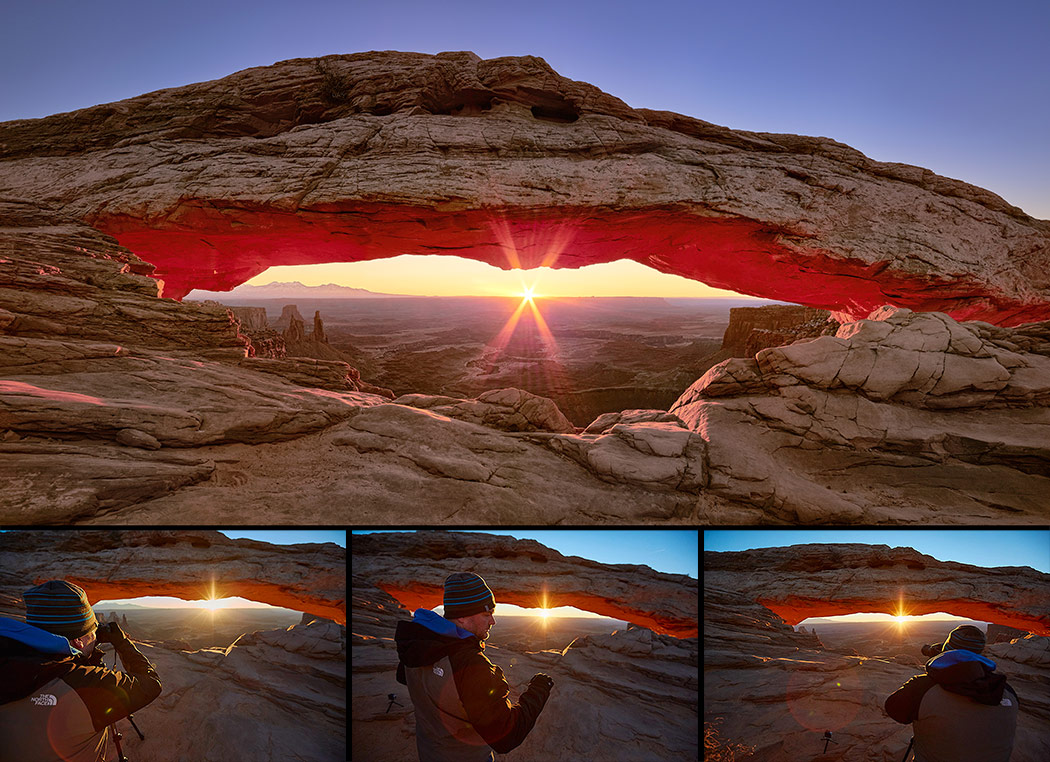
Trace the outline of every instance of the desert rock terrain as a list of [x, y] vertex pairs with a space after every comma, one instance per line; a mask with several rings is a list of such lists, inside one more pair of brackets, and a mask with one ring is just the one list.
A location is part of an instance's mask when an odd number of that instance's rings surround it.
[[[24, 619], [21, 591], [48, 579], [67, 579], [83, 586], [90, 599], [169, 595], [191, 599], [207, 598], [214, 578], [216, 591], [306, 611], [300, 623], [282, 629], [249, 631], [225, 647], [191, 649], [174, 640], [156, 640], [130, 635], [155, 666], [163, 687], [159, 698], [136, 714], [136, 721], [146, 738], [142, 742], [126, 721], [118, 723], [128, 758], [150, 762], [178, 762], [182, 760], [271, 760], [308, 759], [320, 762], [340, 762], [346, 758], [346, 627], [325, 617], [345, 622], [345, 550], [330, 544], [280, 546], [248, 540], [229, 540], [217, 532], [115, 531], [92, 530], [59, 532], [20, 530], [0, 533], [0, 615]], [[114, 664], [111, 652], [104, 664]]]
[[[902, 547], [820, 544], [727, 553], [704, 552], [704, 725], [716, 727], [723, 742], [743, 744], [754, 751], [754, 761], [777, 762], [803, 758], [892, 761], [901, 759], [910, 737], [909, 728], [892, 721], [883, 711], [883, 700], [912, 676], [922, 672], [914, 657], [901, 664], [896, 658], [859, 655], [851, 648], [828, 648], [812, 633], [794, 631], [789, 622], [805, 611], [807, 616], [831, 615], [861, 611], [894, 611], [899, 599], [910, 614], [934, 610], [964, 616], [981, 610], [996, 621], [1030, 621], [1033, 633], [1020, 639], [989, 645], [984, 651], [1017, 691], [1021, 707], [1012, 762], [1036, 762], [1050, 755], [1050, 680], [1050, 625], [1047, 614], [1050, 597], [1050, 576], [1025, 568], [989, 569], [939, 561]], [[824, 756], [822, 735], [830, 729], [836, 742]]]
[[[535, 672], [546, 672], [556, 681], [549, 700], [525, 742], [512, 752], [513, 758], [533, 762], [561, 759], [628, 762], [693, 759], [698, 755], [698, 638], [678, 638], [633, 625], [612, 634], [579, 636], [565, 650], [486, 648], [487, 657], [504, 670], [515, 702]], [[352, 663], [353, 723], [353, 759], [358, 760], [412, 759], [415, 752], [414, 718], [407, 688], [394, 680], [398, 660], [393, 636], [397, 621], [411, 618], [412, 611], [382, 589], [389, 574], [396, 581], [402, 548], [415, 574], [444, 579], [447, 567], [468, 568], [460, 555], [462, 534], [427, 533], [437, 535], [433, 546], [410, 534], [353, 535]], [[601, 564], [573, 557], [566, 558], [535, 542], [470, 534], [491, 549], [477, 568], [492, 588], [497, 601], [525, 600], [521, 593], [526, 584], [539, 585], [541, 580], [532, 571], [537, 565], [550, 566], [554, 589], [600, 587], [604, 581], [621, 592], [620, 581], [633, 580], [652, 594], [659, 589], [672, 600], [667, 604], [649, 597], [656, 618], [661, 607], [680, 600], [683, 612], [697, 604], [695, 579], [658, 573], [642, 566]], [[411, 604], [431, 608], [441, 603], [441, 588], [425, 585], [414, 591], [401, 581]], [[574, 598], [563, 593], [555, 596], [562, 604], [578, 599], [580, 607], [597, 612], [598, 597]], [[625, 601], [621, 610], [642, 615], [641, 595], [637, 602]], [[357, 566], [357, 541], [374, 538], [381, 541], [362, 545], [362, 565]], [[616, 596], [610, 595], [606, 610], [617, 608]], [[394, 693], [402, 706], [390, 705], [389, 694]], [[515, 571], [521, 575], [521, 582], [514, 582]]]
[[[566, 80], [535, 57], [480, 60], [471, 54], [370, 53], [291, 61], [67, 114], [0, 124], [0, 520], [9, 523], [209, 523], [217, 505], [228, 523], [400, 522], [467, 523], [805, 523], [1046, 523], [1050, 509], [1050, 333], [1048, 313], [1048, 227], [984, 190], [910, 166], [880, 163], [829, 139], [734, 131], [684, 116], [632, 108], [589, 85]], [[832, 310], [839, 327], [763, 324], [766, 340], [743, 345], [756, 354], [719, 361], [666, 409], [631, 409], [572, 426], [562, 410], [511, 385], [462, 399], [402, 390], [399, 405], [326, 344], [323, 324], [288, 320], [292, 344], [309, 344], [320, 357], [282, 356], [274, 336], [255, 347], [234, 312], [218, 304], [174, 301], [194, 288], [230, 288], [275, 264], [362, 260], [396, 253], [464, 254], [507, 268], [552, 264], [571, 267], [623, 258], [739, 291]]]

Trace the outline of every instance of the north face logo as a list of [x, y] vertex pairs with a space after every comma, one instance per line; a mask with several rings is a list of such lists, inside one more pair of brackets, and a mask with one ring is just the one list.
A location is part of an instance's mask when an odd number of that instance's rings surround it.
[[434, 665], [433, 669], [433, 673], [439, 677], [443, 677], [444, 672], [443, 671], [440, 667]]
[[48, 694], [42, 694], [37, 696], [31, 697], [31, 700], [34, 705], [41, 706], [57, 706], [57, 699], [54, 695]]

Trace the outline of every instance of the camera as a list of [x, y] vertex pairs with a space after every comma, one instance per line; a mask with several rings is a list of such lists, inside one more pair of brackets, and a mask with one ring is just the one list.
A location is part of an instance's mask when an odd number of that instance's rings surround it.
[[100, 623], [96, 631], [96, 640], [101, 643], [112, 643], [116, 639], [120, 637], [122, 633], [118, 625], [114, 622]]
[[935, 644], [923, 645], [921, 649], [922, 654], [927, 657], [934, 657], [942, 652], [942, 643], [933, 643]]

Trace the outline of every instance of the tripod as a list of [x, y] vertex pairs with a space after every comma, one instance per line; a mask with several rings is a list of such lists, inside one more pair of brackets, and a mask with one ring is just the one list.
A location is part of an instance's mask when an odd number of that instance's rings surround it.
[[[115, 722], [111, 725], [113, 733], [113, 739], [117, 753], [117, 758], [116, 762], [129, 762], [128, 758], [124, 755], [121, 743], [123, 736], [117, 728]], [[133, 714], [129, 713], [127, 718], [141, 740], [145, 740], [144, 735], [135, 723]], [[116, 670], [117, 657], [118, 655], [115, 646], [113, 652], [113, 660], [112, 669]]]

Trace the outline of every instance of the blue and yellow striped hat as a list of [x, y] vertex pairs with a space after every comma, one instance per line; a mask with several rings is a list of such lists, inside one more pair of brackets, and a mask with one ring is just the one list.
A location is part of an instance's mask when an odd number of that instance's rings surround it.
[[495, 604], [492, 592], [485, 582], [479, 575], [469, 572], [458, 572], [448, 576], [444, 584], [444, 612], [443, 616], [447, 619], [454, 619], [469, 616], [494, 609]]
[[26, 591], [21, 595], [26, 608], [26, 623], [71, 640], [82, 636], [97, 628], [98, 624], [84, 590], [78, 586], [62, 580], [50, 580]]

